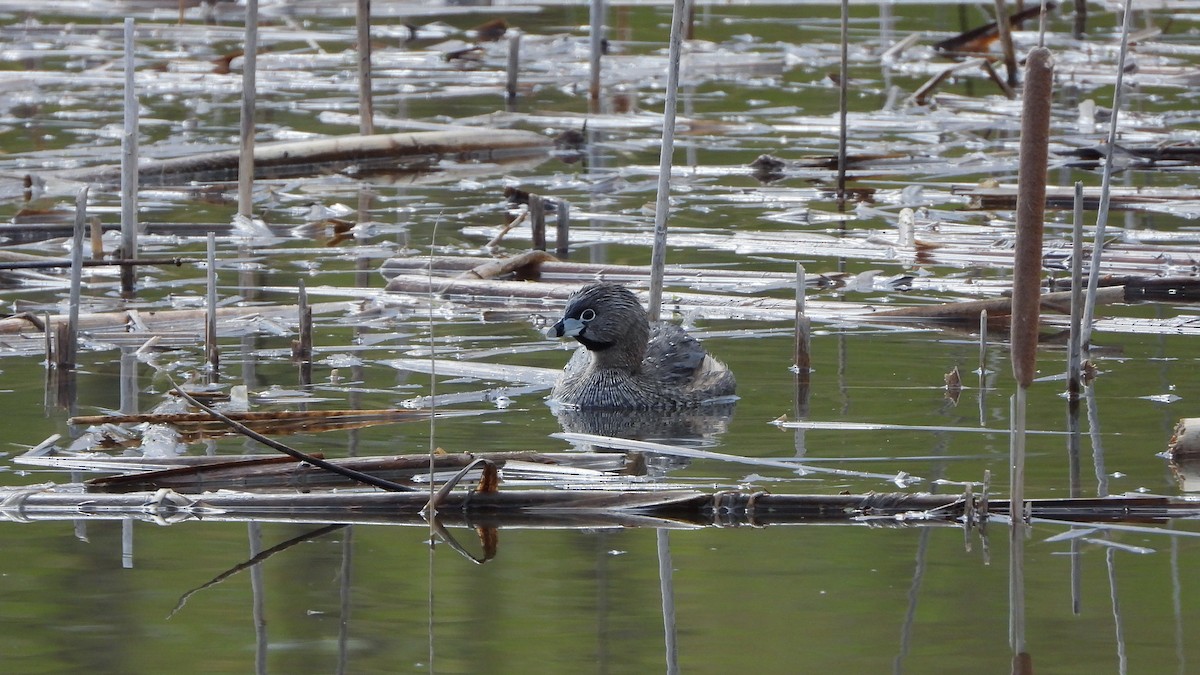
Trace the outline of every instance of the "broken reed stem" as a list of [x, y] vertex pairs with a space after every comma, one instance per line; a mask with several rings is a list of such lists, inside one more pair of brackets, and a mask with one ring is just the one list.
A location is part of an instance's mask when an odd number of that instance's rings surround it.
[[72, 260], [68, 320], [62, 337], [66, 339], [58, 343], [58, 365], [63, 368], [75, 368], [78, 348], [78, 332], [82, 285], [82, 267], [83, 233], [86, 216], [86, 208], [89, 189], [86, 185], [77, 192], [71, 255]]
[[51, 327], [50, 315], [47, 313], [43, 315], [43, 335], [44, 343], [45, 365], [48, 369], [55, 364], [54, 355], [54, 344], [52, 340], [53, 331]]
[[1011, 35], [1011, 26], [1005, 0], [995, 0], [997, 19], [996, 23], [1006, 67], [1008, 84], [1013, 88], [1018, 84], [1018, 67]]
[[302, 386], [311, 384], [313, 341], [313, 312], [308, 300], [305, 282], [301, 279], [298, 283], [298, 329], [299, 337], [294, 356], [300, 363], [300, 377]]
[[371, 63], [372, 59], [370, 30], [371, 12], [371, 5], [370, 0], [357, 0], [356, 22], [358, 49], [359, 102], [360, 128], [360, 135], [374, 135], [373, 107], [372, 68]]
[[1027, 60], [1019, 154], [1018, 195], [1016, 215], [1016, 235], [1012, 305], [1011, 354], [1014, 376], [1022, 388], [1029, 387], [1035, 377], [1040, 310], [1042, 249], [1050, 114], [1053, 77], [1053, 63], [1049, 50], [1039, 47], [1030, 51]]
[[670, 193], [676, 112], [679, 84], [679, 74], [681, 57], [683, 24], [686, 17], [687, 0], [674, 0], [669, 41], [669, 59], [666, 90], [655, 215], [655, 226], [651, 262], [651, 273], [648, 315], [651, 322], [656, 321], [660, 318], [667, 238], [667, 224], [670, 207]]
[[1078, 180], [1075, 184], [1075, 198], [1073, 218], [1071, 269], [1071, 308], [1068, 359], [1068, 370], [1067, 385], [1069, 398], [1077, 400], [1081, 390], [1081, 322], [1083, 314], [1082, 249], [1083, 225], [1083, 183]]
[[601, 70], [601, 55], [603, 47], [603, 31], [605, 8], [604, 0], [590, 0], [590, 61], [589, 110], [593, 113], [600, 112]]
[[521, 33], [518, 31], [508, 31], [508, 44], [506, 80], [506, 93], [508, 102], [511, 103], [515, 101], [517, 97], [519, 63], [520, 41]]
[[258, 0], [246, 0], [244, 49], [243, 53], [242, 94], [240, 128], [240, 153], [238, 171], [238, 216], [249, 218], [253, 216], [252, 195], [255, 166], [254, 155], [256, 71]]
[[1087, 14], [1087, 0], [1074, 0], [1074, 7], [1073, 38], [1079, 40], [1083, 39], [1086, 30]]
[[205, 327], [205, 345], [206, 361], [209, 366], [209, 375], [211, 380], [216, 381], [219, 365], [219, 352], [217, 344], [217, 322], [216, 255], [215, 233], [209, 231], [207, 239], [206, 302]]
[[845, 210], [846, 167], [847, 151], [848, 66], [848, 0], [841, 0], [840, 29], [839, 114], [839, 127], [837, 177], [837, 201], [839, 213]]
[[561, 199], [556, 202], [556, 256], [560, 259], [566, 259], [569, 255], [569, 242], [570, 208], [569, 203], [566, 199]]
[[90, 221], [89, 231], [91, 250], [91, 256], [92, 260], [87, 262], [103, 262], [104, 252], [102, 235], [103, 231], [102, 221], [97, 217], [93, 217]]
[[986, 309], [979, 311], [979, 365], [978, 370], [981, 380], [981, 389], [987, 372], [986, 367], [988, 336], [988, 313]]
[[528, 209], [531, 226], [532, 247], [537, 250], [546, 251], [546, 245], [545, 204], [542, 196], [530, 193], [529, 198]]
[[1096, 302], [1095, 297], [1099, 283], [1100, 264], [1102, 256], [1103, 244], [1109, 209], [1113, 161], [1115, 151], [1119, 113], [1122, 101], [1123, 83], [1128, 46], [1132, 0], [1125, 0], [1120, 49], [1117, 67], [1110, 124], [1106, 145], [1108, 150], [1105, 154], [1100, 201], [1098, 208], [1096, 228], [1094, 235], [1091, 265], [1089, 272], [1087, 294], [1082, 321], [1081, 348], [1085, 354], [1090, 351], [1092, 326]]
[[[135, 84], [136, 65], [134, 44], [135, 26], [133, 18], [126, 18], [124, 24], [124, 46], [125, 58], [124, 81], [124, 125], [122, 139], [121, 170], [121, 218], [122, 258], [137, 258], [137, 239], [138, 221], [137, 217], [139, 106]], [[134, 290], [136, 276], [134, 267], [123, 267], [120, 275], [121, 291], [124, 296], [130, 296]]]
[[806, 272], [803, 265], [796, 264], [796, 284], [795, 288], [796, 300], [795, 327], [795, 348], [794, 361], [797, 373], [802, 378], [807, 380], [811, 370], [811, 319], [807, 317], [805, 304], [806, 300]]

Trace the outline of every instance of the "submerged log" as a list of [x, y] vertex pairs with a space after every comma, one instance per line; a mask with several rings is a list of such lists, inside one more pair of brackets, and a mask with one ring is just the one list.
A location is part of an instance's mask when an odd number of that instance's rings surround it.
[[[282, 178], [343, 171], [353, 167], [357, 173], [427, 170], [440, 160], [471, 161], [499, 161], [549, 153], [553, 140], [539, 134], [522, 130], [481, 128], [339, 137], [305, 141], [255, 145], [254, 151], [254, 178]], [[184, 157], [144, 160], [139, 165], [139, 185], [146, 186], [236, 180], [239, 163], [239, 150], [232, 149]], [[53, 176], [60, 179], [115, 185], [120, 181], [120, 167], [113, 165], [54, 172]]]
[[[455, 491], [438, 506], [438, 523], [448, 526], [491, 527], [535, 526], [540, 527], [681, 527], [745, 525], [760, 526], [819, 522], [882, 526], [905, 526], [943, 524], [959, 526], [969, 507], [980, 517], [1008, 514], [1009, 502], [990, 498], [984, 510], [978, 496], [895, 493], [847, 495], [776, 495], [763, 492], [637, 491], [537, 489], [491, 492]], [[16, 521], [139, 518], [166, 525], [189, 520], [368, 523], [429, 526], [422, 513], [429, 499], [425, 492], [342, 491], [280, 494], [225, 491], [189, 495], [169, 490], [116, 494], [81, 492], [77, 488], [36, 486], [25, 488], [0, 488], [0, 517]], [[1076, 522], [1151, 523], [1176, 518], [1200, 516], [1200, 504], [1188, 498], [1121, 496], [1117, 497], [1026, 500], [1033, 517]]]

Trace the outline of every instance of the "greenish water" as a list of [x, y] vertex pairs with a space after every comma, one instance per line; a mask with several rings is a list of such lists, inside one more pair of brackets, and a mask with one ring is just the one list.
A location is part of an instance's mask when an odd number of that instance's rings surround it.
[[[1000, 672], [1009, 669], [1007, 528], [993, 523], [985, 538], [953, 528], [870, 524], [688, 530], [670, 532], [676, 622], [665, 632], [655, 531], [501, 529], [497, 558], [475, 566], [441, 545], [430, 554], [427, 529], [358, 525], [313, 539], [195, 594], [168, 619], [181, 596], [252, 556], [246, 524], [191, 522], [166, 527], [131, 522], [133, 550], [123, 556], [122, 522], [0, 523], [0, 646], [5, 672], [440, 672], [654, 672], [666, 669], [664, 632], [675, 635], [680, 669], [689, 672]], [[602, 130], [589, 162], [500, 167], [428, 180], [327, 178], [260, 185], [258, 206], [272, 235], [219, 237], [220, 258], [259, 257], [255, 273], [221, 269], [221, 297], [293, 303], [295, 286], [383, 289], [379, 265], [392, 254], [480, 253], [485, 240], [470, 229], [503, 224], [502, 187], [517, 185], [571, 201], [583, 228], [644, 233], [658, 155], [654, 126], [614, 127]], [[1067, 528], [1037, 523], [1025, 548], [1028, 650], [1038, 672], [1192, 672], [1200, 656], [1189, 636], [1200, 617], [1191, 571], [1200, 561], [1194, 521], [1164, 525], [1184, 533], [1095, 532], [1079, 545], [1047, 540]], [[802, 116], [830, 118], [838, 103], [826, 74], [836, 70], [836, 7], [701, 7], [696, 34], [732, 63], [739, 54], [770, 65], [685, 75], [687, 116], [715, 125], [678, 137], [678, 165], [737, 168], [766, 151], [791, 160], [837, 148], [830, 131], [779, 132]], [[713, 450], [749, 456], [855, 460], [820, 465], [924, 478], [908, 490], [959, 491], [931, 480], [978, 481], [990, 470], [993, 494], [1007, 495], [1009, 435], [939, 431], [780, 430], [771, 420], [797, 416], [789, 323], [700, 320], [706, 346], [738, 374], [740, 402]], [[807, 420], [1007, 429], [1013, 384], [1001, 335], [989, 347], [987, 389], [978, 388], [976, 334], [933, 330], [894, 332], [818, 323]], [[114, 162], [120, 120], [119, 35], [118, 7], [82, 3], [73, 14], [35, 17], [50, 27], [75, 19], [71, 29], [36, 28], [22, 9], [1, 5], [6, 40], [31, 51], [6, 55], [5, 74], [27, 80], [0, 120], [3, 174], [88, 152]], [[1180, 493], [1162, 453], [1177, 419], [1197, 415], [1197, 338], [1171, 334], [1099, 333], [1094, 357], [1101, 374], [1089, 392], [1094, 428], [1078, 458], [1080, 494]], [[237, 137], [236, 75], [175, 76], [237, 46], [235, 24], [226, 33], [178, 35], [164, 26], [138, 36], [157, 75], [143, 80], [143, 144], [228, 143]], [[317, 116], [323, 111], [355, 112], [353, 26], [301, 3], [298, 18], [330, 55], [319, 60], [303, 35], [269, 42], [273, 54], [260, 80], [262, 141], [304, 132], [343, 135], [356, 127]], [[398, 371], [384, 362], [426, 349], [430, 320], [422, 305], [356, 328], [337, 315], [317, 319], [317, 359], [355, 352], [362, 367], [314, 365], [314, 407], [388, 408], [430, 392], [429, 376]], [[765, 187], [741, 171], [696, 172], [676, 180], [674, 226], [714, 232], [835, 232], [837, 226], [817, 220], [801, 226], [767, 217], [793, 205], [833, 214], [831, 197], [801, 198], [813, 185], [799, 178]], [[480, 67], [458, 71], [434, 58], [412, 71], [379, 66], [380, 116], [446, 122], [502, 111], [503, 47], [490, 47]], [[531, 36], [560, 35], [574, 50], [525, 38], [533, 54], [517, 112], [550, 116], [586, 113], [585, 76], [559, 72], [585, 60], [587, 8], [550, 6], [507, 17]], [[46, 400], [41, 354], [0, 358], [0, 422], [6, 455], [0, 485], [23, 485], [80, 478], [13, 465], [11, 458], [56, 432], [70, 439], [69, 412]], [[465, 356], [492, 363], [558, 368], [570, 353], [545, 344], [524, 310], [497, 321], [455, 311], [435, 314], [433, 331], [444, 359]], [[538, 393], [517, 396], [507, 410], [476, 402], [488, 415], [439, 421], [434, 443], [450, 451], [566, 450], [557, 422]], [[202, 255], [204, 229], [228, 225], [235, 209], [227, 198], [144, 191], [145, 255]], [[895, 490], [894, 483], [872, 477], [798, 477], [764, 468], [693, 460], [666, 479], [820, 494]], [[880, 111], [892, 84], [911, 94], [926, 75], [879, 65], [879, 8], [855, 7], [852, 111]], [[944, 157], [1012, 155], [1017, 133], [995, 121], [941, 134], [850, 128], [854, 148], [938, 146]], [[913, 271], [902, 262], [754, 251], [711, 250], [679, 245], [668, 252], [669, 262], [788, 272], [800, 261], [812, 272]], [[299, 389], [287, 333], [222, 339], [223, 383]], [[429, 446], [429, 427], [419, 423], [287, 438], [295, 447], [334, 456], [422, 452]], [[961, 200], [936, 197], [939, 186], [991, 177], [1011, 182], [1013, 169], [953, 176], [885, 174], [860, 181], [881, 191], [877, 206], [895, 216], [895, 193], [911, 181], [925, 185], [931, 210], [987, 225], [992, 214], [960, 214]], [[1028, 497], [1060, 497], [1072, 492], [1066, 435], [1029, 436]], [[74, 406], [80, 414], [120, 408], [119, 351], [84, 350]], [[1195, 133], [1193, 90], [1148, 80], [1131, 92], [1132, 111], [1165, 117], [1176, 140]], [[653, 58], [665, 42], [666, 8], [615, 9], [610, 22], [623, 53]], [[321, 250], [306, 217], [310, 203], [356, 208], [365, 189], [369, 227], [354, 242]], [[203, 272], [186, 267], [143, 273], [141, 298], [149, 309], [203, 299]], [[1048, 379], [1030, 389], [1029, 429], [1063, 431], [1067, 412], [1061, 381]], [[895, 34], [959, 29], [954, 7], [895, 5]], [[1195, 64], [1186, 49], [1156, 62], [1157, 45], [1190, 46], [1194, 19], [1180, 14], [1167, 35], [1143, 48], [1142, 66]], [[0, 288], [7, 310], [55, 311], [63, 288]], [[571, 259], [644, 265], [649, 248], [622, 243], [575, 248]], [[1055, 138], [1072, 137], [1073, 97], [1111, 102], [1111, 86], [1059, 91]], [[443, 20], [450, 39], [499, 12], [448, 9], [409, 20], [420, 26]], [[1127, 173], [1119, 180], [1165, 187], [1195, 185], [1193, 168]], [[170, 384], [146, 362], [135, 367], [141, 409], [153, 407]], [[1185, 216], [1140, 212], [1118, 224], [1160, 231], [1195, 231]], [[381, 22], [377, 64], [438, 43], [399, 45], [394, 16]], [[200, 367], [202, 348], [188, 347], [155, 360], [178, 378]], [[854, 302], [909, 302], [914, 294], [824, 291], [816, 297]], [[1194, 317], [1194, 306], [1112, 308], [1123, 317]], [[320, 527], [261, 523], [263, 549]], [[987, 81], [947, 83], [947, 94], [976, 96], [1005, 111]], [[1063, 66], [1075, 65], [1080, 45], [1063, 40], [1070, 15], [1051, 19]], [[1048, 344], [1038, 353], [1042, 377], [1065, 371], [1064, 347]], [[438, 394], [508, 386], [508, 382], [440, 378]], [[623, 82], [642, 111], [662, 111], [655, 86]], [[89, 208], [109, 225], [119, 218], [116, 195], [97, 191]], [[96, 276], [87, 293], [112, 309], [120, 303], [111, 277]], [[944, 397], [943, 375], [957, 365], [967, 386], [956, 406]], [[936, 275], [1005, 278], [1007, 269], [924, 268]], [[891, 232], [892, 220], [864, 211], [848, 230]], [[232, 439], [187, 450], [235, 455], [258, 449]], [[1099, 184], [1095, 173], [1062, 169], [1051, 180]], [[170, 24], [175, 5], [154, 15], [140, 5], [139, 23]], [[1112, 16], [1094, 22], [1097, 43], [1109, 45]], [[1072, 559], [1079, 560], [1079, 612], [1072, 608]], [[19, 249], [59, 255], [61, 239]], [[460, 96], [431, 95], [457, 84], [477, 88]], [[12, 199], [0, 205], [6, 219], [22, 206]], [[507, 250], [525, 247], [515, 231]], [[59, 194], [40, 206], [71, 201]], [[474, 549], [471, 532], [455, 532]]]

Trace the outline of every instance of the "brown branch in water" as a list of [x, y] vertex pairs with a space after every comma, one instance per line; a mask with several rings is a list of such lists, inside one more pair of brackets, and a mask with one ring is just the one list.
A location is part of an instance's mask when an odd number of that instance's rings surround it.
[[988, 76], [990, 80], [996, 84], [1008, 99], [1013, 100], [1017, 97], [1013, 89], [1004, 79], [1000, 78], [990, 61], [984, 60], [981, 66], [984, 71]]
[[193, 405], [213, 415], [238, 432], [266, 446], [284, 453], [296, 459], [374, 487], [390, 491], [413, 491], [413, 488], [375, 477], [365, 473], [339, 466], [315, 456], [304, 453], [256, 432], [248, 427], [234, 420], [194, 398], [180, 387], [171, 382], [179, 395]]
[[926, 105], [930, 96], [953, 74], [959, 71], [978, 67], [987, 62], [985, 58], [976, 58], [948, 66], [928, 80], [912, 94], [909, 100], [917, 105]]
[[536, 277], [541, 265], [546, 262], [558, 262], [557, 258], [543, 250], [534, 249], [509, 257], [484, 263], [458, 275], [462, 278], [491, 279], [516, 272], [520, 277]]
[[490, 240], [485, 244], [485, 248], [492, 248], [498, 246], [502, 241], [505, 235], [514, 228], [528, 218], [530, 212], [525, 209], [510, 222], [502, 227], [500, 231]]

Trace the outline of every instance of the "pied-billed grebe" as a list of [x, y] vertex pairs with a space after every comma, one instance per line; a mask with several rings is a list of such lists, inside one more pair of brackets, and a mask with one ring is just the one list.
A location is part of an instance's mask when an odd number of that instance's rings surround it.
[[582, 344], [567, 365], [552, 391], [551, 398], [560, 403], [584, 409], [667, 410], [699, 406], [718, 398], [732, 396], [735, 390], [735, 378], [726, 365], [708, 355], [698, 341], [677, 325], [664, 322], [649, 323], [646, 312], [635, 295], [623, 286], [605, 283], [586, 286], [572, 295], [561, 319], [546, 331], [546, 337], [573, 337]]

